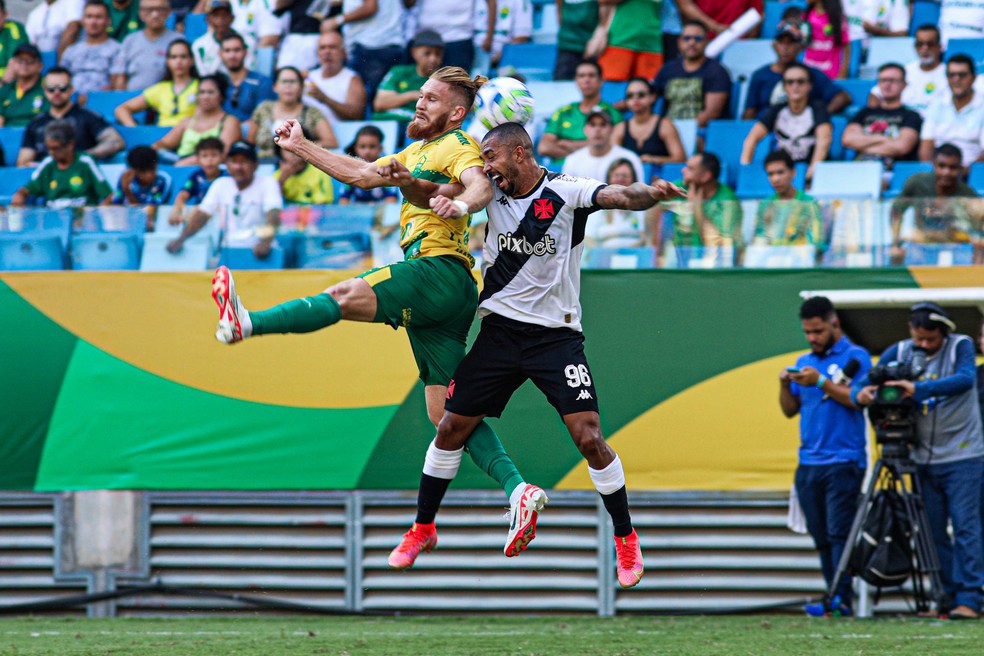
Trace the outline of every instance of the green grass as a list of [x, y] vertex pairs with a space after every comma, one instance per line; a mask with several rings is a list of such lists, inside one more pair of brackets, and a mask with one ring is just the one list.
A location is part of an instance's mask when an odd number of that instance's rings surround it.
[[984, 622], [962, 622], [907, 619], [815, 619], [787, 616], [657, 618], [653, 617], [544, 617], [519, 615], [510, 617], [292, 618], [214, 618], [89, 620], [85, 619], [0, 619], [0, 655], [101, 656], [105, 655], [162, 656], [272, 656], [276, 655], [401, 656], [535, 655], [640, 656], [655, 654], [698, 655], [825, 654], [901, 654], [949, 656], [984, 653]]

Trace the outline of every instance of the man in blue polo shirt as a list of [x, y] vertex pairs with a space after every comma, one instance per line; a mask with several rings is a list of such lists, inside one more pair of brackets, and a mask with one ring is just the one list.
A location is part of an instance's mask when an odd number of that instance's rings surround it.
[[247, 43], [242, 36], [234, 32], [229, 32], [221, 38], [219, 55], [225, 72], [230, 82], [223, 109], [243, 121], [250, 119], [255, 108], [262, 102], [274, 98], [271, 79], [266, 76], [251, 70], [245, 64], [248, 53]]
[[[800, 414], [800, 433], [799, 464], [795, 476], [795, 489], [810, 533], [819, 552], [822, 572], [828, 588], [833, 581], [856, 511], [867, 462], [866, 450], [867, 432], [863, 412], [851, 402], [849, 382], [844, 380], [844, 369], [856, 369], [855, 378], [865, 376], [871, 367], [870, 354], [843, 335], [834, 307], [829, 299], [817, 296], [806, 300], [799, 309], [802, 328], [811, 350], [798, 358], [795, 366], [783, 370], [780, 375], [780, 407], [787, 418]], [[831, 610], [834, 614], [851, 615], [852, 600], [851, 577], [842, 576]], [[824, 615], [824, 604], [808, 604], [805, 611], [811, 615]], [[854, 360], [858, 365], [848, 366]]]

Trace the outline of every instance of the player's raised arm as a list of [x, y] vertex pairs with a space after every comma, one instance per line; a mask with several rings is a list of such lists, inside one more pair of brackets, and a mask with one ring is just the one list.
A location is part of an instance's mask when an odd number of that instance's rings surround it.
[[[447, 218], [455, 218], [484, 209], [492, 199], [493, 191], [490, 181], [481, 167], [476, 166], [464, 170], [459, 178], [464, 186], [464, 190], [456, 195], [452, 193], [435, 195], [430, 201], [430, 207], [438, 215]], [[449, 187], [448, 191], [453, 191], [454, 185], [440, 185], [444, 187]]]
[[421, 178], [414, 177], [410, 171], [398, 160], [394, 158], [389, 158], [384, 164], [377, 167], [377, 173], [392, 185], [400, 187], [402, 194], [407, 201], [416, 206], [423, 208], [429, 208], [431, 199], [439, 195], [453, 198], [463, 193], [465, 186], [459, 183], [446, 183], [442, 184]]
[[276, 128], [274, 140], [281, 148], [297, 155], [332, 177], [344, 183], [366, 189], [392, 185], [395, 183], [379, 174], [374, 164], [328, 151], [304, 137], [302, 127], [296, 119], [288, 119]]
[[644, 210], [653, 206], [658, 202], [686, 196], [687, 192], [674, 184], [658, 178], [653, 184], [635, 183], [629, 186], [611, 185], [605, 187], [598, 192], [597, 201], [598, 205], [604, 209]]

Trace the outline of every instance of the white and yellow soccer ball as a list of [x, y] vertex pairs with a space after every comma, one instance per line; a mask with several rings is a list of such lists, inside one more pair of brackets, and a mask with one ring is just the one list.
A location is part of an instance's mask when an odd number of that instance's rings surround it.
[[534, 99], [526, 85], [516, 79], [507, 77], [498, 77], [492, 79], [480, 88], [476, 97], [474, 107], [476, 120], [488, 130], [507, 122], [514, 122], [524, 126], [532, 118], [534, 110]]

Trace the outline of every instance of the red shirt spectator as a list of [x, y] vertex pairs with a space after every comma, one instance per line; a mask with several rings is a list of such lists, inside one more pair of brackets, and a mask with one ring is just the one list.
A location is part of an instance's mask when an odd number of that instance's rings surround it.
[[[708, 28], [710, 39], [722, 32], [749, 9], [754, 8], [760, 15], [764, 12], [763, 0], [678, 0], [678, 7], [682, 17], [686, 20], [696, 20], [705, 24]], [[760, 30], [757, 26], [748, 36], [756, 38]]]

